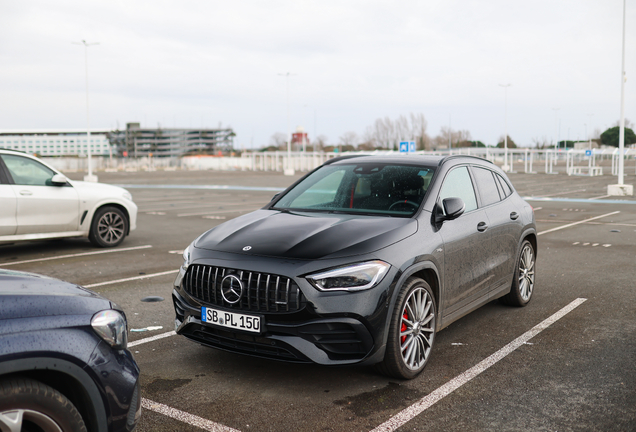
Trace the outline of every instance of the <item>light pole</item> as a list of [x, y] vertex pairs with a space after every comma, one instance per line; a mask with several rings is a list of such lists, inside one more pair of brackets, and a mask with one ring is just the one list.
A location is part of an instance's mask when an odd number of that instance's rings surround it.
[[503, 87], [505, 91], [505, 124], [504, 147], [504, 163], [503, 170], [507, 172], [508, 170], [509, 172], [508, 157], [507, 134], [507, 90], [511, 85], [510, 83], [505, 85], [499, 84], [499, 86]]
[[293, 165], [291, 161], [291, 140], [290, 117], [289, 92], [289, 77], [296, 74], [286, 73], [280, 73], [277, 75], [286, 77], [286, 88], [287, 110], [287, 130], [288, 134], [287, 139], [287, 166], [284, 170], [284, 174], [289, 176], [294, 175], [294, 170]]
[[618, 179], [618, 184], [614, 185], [608, 185], [608, 195], [633, 195], [633, 185], [624, 185], [624, 144], [625, 122], [624, 103], [625, 105], [625, 83], [626, 79], [625, 64], [625, 32], [626, 0], [623, 1], [623, 21], [622, 44], [622, 56], [621, 79], [621, 100], [620, 117], [619, 140]]
[[448, 143], [449, 149], [449, 155], [452, 155], [452, 134], [451, 121], [452, 115], [453, 114], [449, 113], [449, 145]]
[[558, 111], [561, 109], [559, 108], [552, 108], [555, 112], [555, 128], [554, 141], [555, 151], [558, 147]]
[[89, 96], [88, 73], [88, 46], [98, 45], [100, 43], [87, 43], [84, 39], [80, 42], [73, 42], [73, 44], [78, 45], [83, 45], [85, 48], [85, 64], [86, 86], [86, 110], [87, 132], [87, 154], [88, 172], [86, 176], [84, 177], [84, 181], [97, 182], [98, 178], [92, 174], [91, 146], [90, 145], [90, 127], [89, 104]]
[[625, 124], [624, 102], [625, 96], [625, 83], [626, 79], [625, 66], [625, 26], [626, 4], [626, 0], [624, 0], [623, 15], [622, 49], [621, 83], [621, 99], [620, 118], [619, 141], [619, 154], [618, 177], [618, 185], [624, 185], [624, 146]]

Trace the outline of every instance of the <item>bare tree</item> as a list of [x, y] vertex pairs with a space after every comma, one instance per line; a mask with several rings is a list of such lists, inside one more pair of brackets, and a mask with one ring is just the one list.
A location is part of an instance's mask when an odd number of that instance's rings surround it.
[[270, 138], [270, 145], [278, 148], [282, 150], [286, 147], [287, 141], [287, 135], [283, 133], [279, 132], [275, 132]]
[[315, 150], [324, 150], [325, 146], [326, 146], [328, 141], [328, 137], [324, 135], [318, 135], [315, 139]]
[[421, 150], [430, 150], [431, 146], [431, 142], [430, 137], [426, 134], [427, 125], [427, 121], [422, 113], [416, 114], [412, 113], [410, 114], [411, 126], [411, 136], [414, 137], [417, 143], [417, 148]]
[[430, 139], [426, 133], [427, 123], [423, 114], [416, 114], [412, 113], [408, 116], [400, 115], [396, 120], [392, 120], [388, 117], [376, 119], [372, 126], [367, 127], [363, 135], [362, 139], [366, 147], [397, 149], [400, 141], [416, 141], [420, 149], [430, 148]]
[[440, 131], [440, 134], [433, 139], [434, 149], [445, 149], [449, 147], [449, 141], [452, 147], [464, 147], [472, 145], [471, 140], [471, 133], [467, 130], [453, 130], [449, 127], [443, 126]]
[[551, 147], [550, 140], [545, 136], [544, 136], [540, 138], [536, 137], [532, 138], [532, 142], [534, 146], [538, 149], [545, 149]]
[[342, 146], [355, 146], [359, 143], [359, 139], [358, 135], [354, 132], [352, 131], [348, 131], [343, 134], [339, 139]]
[[[634, 129], [634, 125], [629, 119], [625, 118], [625, 128], [627, 128]], [[620, 120], [617, 120], [615, 124], [612, 126], [620, 126]], [[599, 135], [600, 137], [600, 134]]]

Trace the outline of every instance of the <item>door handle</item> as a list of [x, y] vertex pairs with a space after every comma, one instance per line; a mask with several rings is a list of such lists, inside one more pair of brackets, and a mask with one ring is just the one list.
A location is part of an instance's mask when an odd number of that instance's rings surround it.
[[29, 196], [33, 194], [33, 192], [29, 190], [22, 190], [18, 193], [20, 193], [20, 195]]
[[510, 218], [513, 220], [517, 220], [519, 216], [520, 215], [516, 212], [512, 212], [511, 214], [510, 212]]
[[487, 230], [488, 228], [488, 224], [484, 222], [480, 222], [477, 226], [477, 230], [480, 232], [483, 232]]

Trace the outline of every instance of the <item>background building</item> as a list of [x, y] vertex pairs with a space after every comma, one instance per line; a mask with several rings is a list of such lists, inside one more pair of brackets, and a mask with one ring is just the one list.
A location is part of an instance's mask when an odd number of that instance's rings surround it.
[[118, 155], [132, 157], [151, 156], [162, 157], [168, 156], [175, 157], [194, 154], [222, 154], [233, 150], [233, 139], [235, 135], [232, 129], [199, 129], [159, 128], [141, 128], [139, 123], [127, 123], [126, 129], [108, 132], [108, 136]]
[[111, 147], [106, 131], [92, 131], [88, 138], [85, 130], [66, 130], [64, 131], [12, 131], [0, 132], [0, 147], [43, 156], [86, 156], [90, 145], [91, 155], [102, 155], [106, 156], [110, 155]]
[[141, 128], [139, 123], [128, 123], [126, 129], [113, 131], [95, 130], [88, 137], [85, 130], [33, 131], [0, 131], [0, 147], [43, 156], [86, 156], [89, 148], [93, 156], [117, 156], [140, 157], [152, 156], [157, 157], [176, 157], [195, 154], [210, 154], [217, 155], [233, 151], [233, 139], [235, 135], [232, 129], [183, 129]]

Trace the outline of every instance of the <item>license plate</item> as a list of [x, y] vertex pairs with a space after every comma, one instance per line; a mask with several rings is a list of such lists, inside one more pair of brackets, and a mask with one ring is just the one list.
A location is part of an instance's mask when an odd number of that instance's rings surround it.
[[219, 310], [207, 307], [201, 307], [201, 313], [202, 321], [211, 324], [213, 324], [228, 328], [242, 330], [256, 333], [260, 333], [261, 329], [261, 317]]

